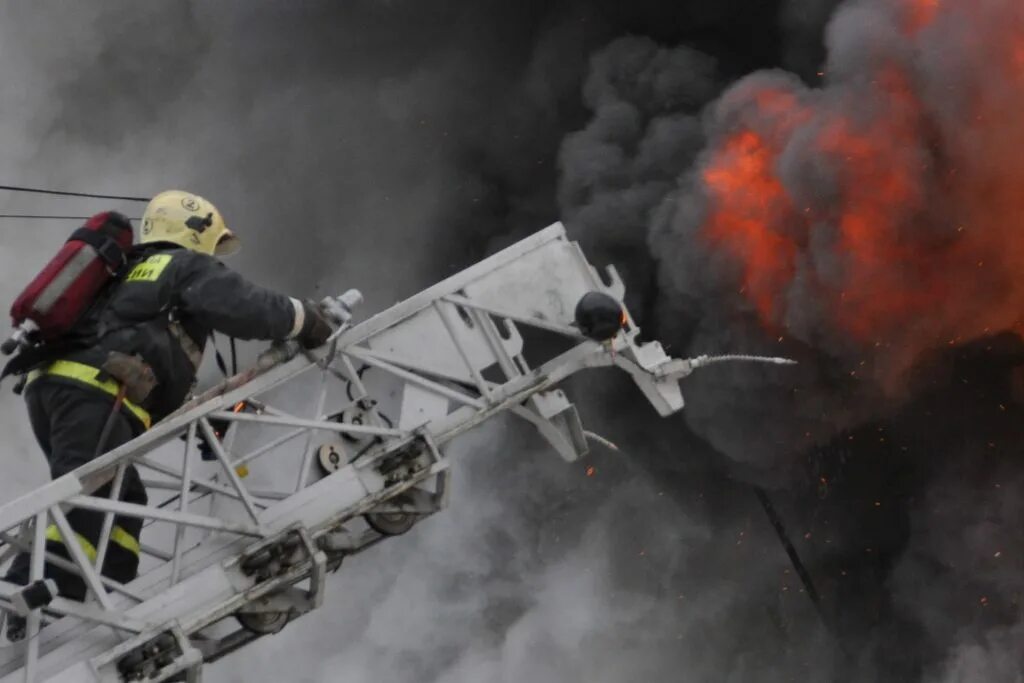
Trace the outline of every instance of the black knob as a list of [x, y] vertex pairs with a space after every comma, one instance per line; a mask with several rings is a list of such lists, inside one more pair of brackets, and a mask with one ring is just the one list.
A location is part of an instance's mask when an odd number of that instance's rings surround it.
[[625, 313], [620, 303], [613, 297], [602, 292], [592, 291], [584, 295], [577, 304], [575, 311], [575, 323], [582, 334], [591, 339], [601, 342], [612, 339], [625, 324]]

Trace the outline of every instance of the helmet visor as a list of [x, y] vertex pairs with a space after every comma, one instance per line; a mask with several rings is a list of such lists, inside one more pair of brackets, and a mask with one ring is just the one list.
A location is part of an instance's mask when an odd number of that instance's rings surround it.
[[215, 245], [214, 252], [215, 256], [229, 256], [238, 252], [241, 247], [241, 242], [231, 231], [225, 228]]

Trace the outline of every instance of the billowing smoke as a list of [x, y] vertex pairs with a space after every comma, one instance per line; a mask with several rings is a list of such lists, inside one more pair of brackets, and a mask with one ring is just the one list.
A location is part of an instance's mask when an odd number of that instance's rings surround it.
[[[868, 1], [842, 3], [826, 33], [827, 60], [813, 68], [797, 39], [783, 61], [799, 72], [760, 71], [740, 79], [700, 112], [701, 125], [678, 133], [658, 151], [681, 155], [657, 174], [663, 194], [648, 181], [646, 155], [667, 119], [691, 117], [704, 92], [693, 86], [685, 103], [609, 86], [605, 100], [590, 99], [594, 120], [563, 145], [563, 210], [577, 228], [600, 241], [609, 215], [622, 216], [617, 239], [632, 247], [647, 239], [633, 272], [656, 268], [658, 282], [647, 291], [657, 333], [690, 353], [729, 351], [785, 353], [802, 361], [796, 372], [734, 367], [701, 374], [689, 382], [688, 424], [734, 462], [733, 473], [745, 479], [786, 486], [779, 494], [808, 531], [800, 545], [824, 586], [827, 621], [852, 650], [857, 672], [869, 680], [1019, 680], [1020, 579], [1020, 466], [1011, 461], [1021, 409], [1014, 390], [1013, 369], [1020, 361], [1021, 260], [1020, 111], [1024, 12], [1016, 2]], [[621, 41], [593, 60], [589, 85], [611, 82], [619, 69], [660, 62], [641, 41]], [[835, 3], [792, 3], [784, 11], [785, 25], [798, 38], [829, 13]], [[686, 68], [662, 74], [663, 83], [701, 73], [699, 55]], [[659, 112], [639, 123], [619, 112], [630, 108]]]
[[[894, 380], [926, 350], [947, 341], [957, 343], [1016, 325], [1022, 297], [1015, 275], [1021, 247], [1010, 216], [1020, 211], [1016, 181], [1022, 170], [1014, 149], [1022, 132], [1014, 117], [1022, 71], [1016, 6], [993, 4], [980, 11], [955, 4], [881, 2], [844, 7], [831, 26], [822, 87], [810, 88], [784, 74], [756, 74], [738, 83], [714, 106], [709, 127], [710, 143], [690, 190], [680, 193], [653, 237], [656, 248], [692, 243], [690, 251], [722, 253], [724, 262], [708, 278], [748, 299], [762, 323], [805, 342], [853, 356], [874, 347]], [[668, 253], [665, 263], [679, 263]]]
[[615, 263], [631, 283], [643, 286], [629, 291], [631, 303], [643, 301], [651, 283], [646, 232], [652, 209], [673, 189], [679, 170], [692, 164], [705, 139], [697, 112], [718, 92], [714, 59], [688, 47], [662, 48], [650, 39], [630, 36], [616, 40], [592, 58], [590, 73], [583, 87], [583, 97], [595, 116], [584, 129], [569, 136], [561, 147], [560, 166], [565, 169], [559, 194], [566, 222], [586, 227], [580, 236], [584, 247], [598, 259]]

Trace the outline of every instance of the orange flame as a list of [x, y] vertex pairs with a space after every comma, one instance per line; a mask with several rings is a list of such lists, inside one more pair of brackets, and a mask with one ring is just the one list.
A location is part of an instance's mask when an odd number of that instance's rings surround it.
[[791, 241], [769, 229], [772, 223], [762, 220], [766, 212], [789, 212], [792, 208], [782, 185], [773, 175], [772, 166], [776, 155], [762, 137], [750, 130], [744, 130], [728, 140], [704, 173], [704, 181], [708, 188], [714, 210], [705, 231], [706, 236], [744, 262], [743, 291], [751, 297], [764, 320], [773, 319], [775, 294], [791, 276], [795, 249]]
[[906, 16], [904, 24], [905, 31], [910, 34], [914, 34], [930, 25], [935, 19], [939, 11], [940, 0], [907, 0], [906, 12]]
[[[763, 324], [774, 333], [811, 294], [827, 328], [838, 338], [858, 342], [868, 349], [901, 349], [905, 356], [893, 361], [891, 369], [901, 369], [926, 348], [1016, 327], [1024, 314], [1024, 109], [1024, 2], [997, 0], [977, 8], [951, 0], [887, 0], [908, 17], [904, 35], [911, 46], [873, 45], [870, 27], [864, 29], [865, 56], [860, 73], [843, 72], [819, 89], [753, 77], [726, 94], [731, 128], [711, 145], [700, 178], [707, 207], [700, 235], [736, 266], [736, 289], [749, 299]], [[949, 54], [936, 58], [933, 41], [920, 30], [942, 20]]]

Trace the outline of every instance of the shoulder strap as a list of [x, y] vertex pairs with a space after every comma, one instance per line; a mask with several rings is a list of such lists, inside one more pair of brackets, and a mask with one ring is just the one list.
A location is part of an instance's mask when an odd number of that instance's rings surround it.
[[233, 376], [238, 373], [237, 360], [236, 338], [228, 336], [230, 348], [231, 360], [231, 370], [229, 372], [227, 363], [216, 342], [215, 333], [211, 331], [210, 336], [217, 366], [226, 379]]
[[109, 236], [97, 231], [82, 227], [73, 232], [67, 241], [81, 241], [92, 247], [103, 260], [112, 273], [118, 273], [127, 263], [127, 255], [120, 245]]
[[171, 335], [176, 339], [192, 365], [194, 370], [198, 371], [203, 355], [203, 351], [187, 332], [181, 324], [172, 315], [168, 314], [168, 329]]

